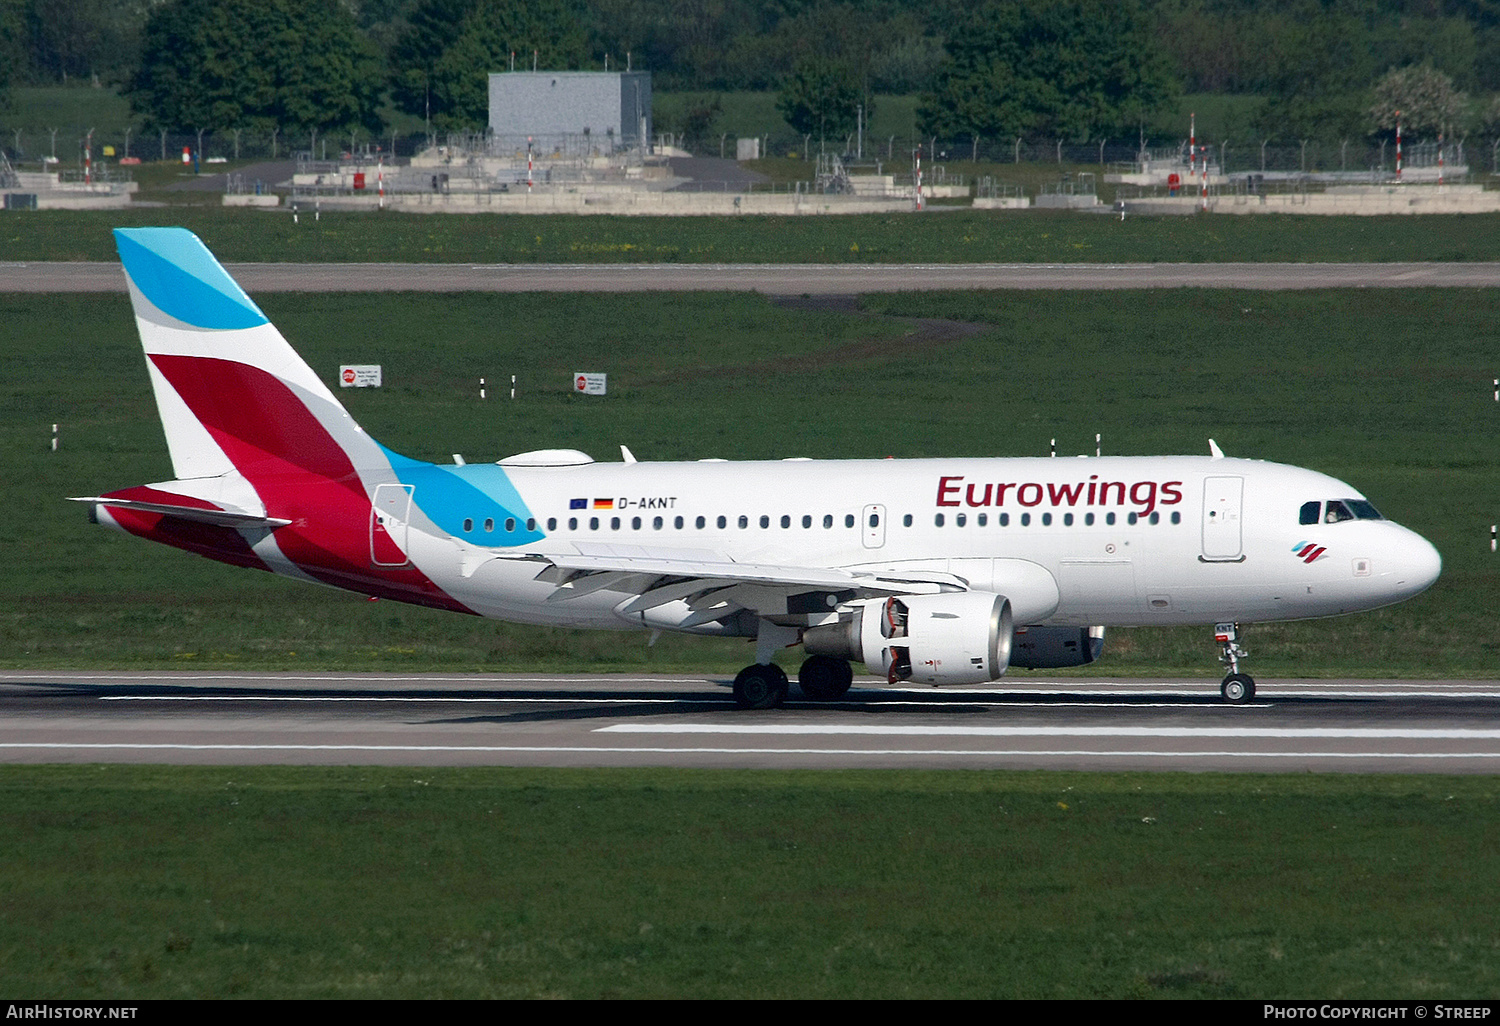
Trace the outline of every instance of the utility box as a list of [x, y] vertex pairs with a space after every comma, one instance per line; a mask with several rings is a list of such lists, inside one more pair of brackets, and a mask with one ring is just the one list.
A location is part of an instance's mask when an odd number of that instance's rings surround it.
[[591, 147], [605, 153], [636, 147], [649, 142], [652, 132], [652, 104], [651, 81], [649, 72], [510, 72], [489, 75], [489, 128], [504, 149], [524, 148], [529, 138], [541, 152], [575, 148], [577, 138], [588, 137]]
[[755, 160], [760, 159], [760, 138], [738, 138], [736, 145], [736, 159], [740, 161]]

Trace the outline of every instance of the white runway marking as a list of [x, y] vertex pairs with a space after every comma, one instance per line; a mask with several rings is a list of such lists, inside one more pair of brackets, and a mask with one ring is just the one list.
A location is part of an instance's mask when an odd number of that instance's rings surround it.
[[1395, 728], [1268, 728], [1246, 727], [1002, 726], [885, 725], [846, 724], [842, 725], [788, 724], [650, 724], [624, 723], [596, 728], [595, 733], [778, 735], [811, 735], [1001, 737], [1046, 736], [1219, 738], [1297, 738], [1500, 739], [1500, 730]]

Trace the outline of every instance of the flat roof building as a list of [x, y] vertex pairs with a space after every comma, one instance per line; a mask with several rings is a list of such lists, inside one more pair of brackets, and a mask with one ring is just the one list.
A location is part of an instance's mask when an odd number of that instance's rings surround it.
[[648, 143], [652, 133], [650, 72], [516, 72], [496, 73], [489, 75], [489, 129], [499, 147], [524, 146], [528, 136], [541, 148], [573, 149], [581, 137], [587, 137], [590, 148], [607, 153]]

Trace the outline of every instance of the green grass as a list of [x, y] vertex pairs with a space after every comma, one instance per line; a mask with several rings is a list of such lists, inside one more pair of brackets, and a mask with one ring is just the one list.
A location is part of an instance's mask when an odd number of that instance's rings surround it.
[[304, 216], [295, 225], [289, 213], [183, 206], [166, 209], [18, 212], [0, 215], [0, 249], [6, 260], [115, 261], [110, 228], [149, 225], [180, 225], [195, 231], [222, 260], [304, 262], [685, 263], [877, 263], [1029, 262], [1033, 263], [1297, 261], [1484, 261], [1500, 259], [1500, 215], [1437, 215], [1421, 217], [1298, 217], [1294, 216], [1118, 218], [1052, 211], [969, 211], [826, 217], [661, 217], [474, 215], [419, 216], [395, 213], [324, 213], [319, 221]]
[[[381, 362], [387, 387], [339, 392], [355, 417], [382, 442], [415, 458], [489, 460], [534, 448], [575, 447], [612, 460], [623, 442], [641, 459], [1043, 455], [1054, 436], [1063, 455], [1092, 451], [1095, 431], [1109, 454], [1205, 453], [1211, 436], [1230, 454], [1310, 466], [1352, 482], [1390, 516], [1432, 539], [1446, 559], [1443, 579], [1418, 600], [1360, 616], [1250, 629], [1251, 669], [1256, 675], [1493, 676], [1500, 654], [1493, 613], [1500, 569], [1487, 544], [1500, 499], [1494, 456], [1495, 297], [1486, 291], [1329, 291], [1274, 293], [1187, 290], [1102, 293], [950, 293], [868, 297], [865, 315], [783, 309], [756, 295], [261, 295], [258, 301], [328, 382], [341, 362]], [[492, 670], [639, 670], [733, 672], [746, 661], [744, 644], [667, 636], [648, 648], [644, 637], [513, 626], [362, 598], [228, 567], [93, 527], [64, 499], [172, 477], [126, 298], [119, 296], [1, 296], [0, 479], [10, 484], [0, 542], [13, 556], [0, 570], [0, 663], [17, 667], [219, 667]], [[1214, 676], [1213, 649], [1205, 629], [1112, 631], [1097, 673]], [[889, 315], [949, 318], [988, 325], [978, 334], [951, 338]], [[568, 381], [578, 369], [608, 371], [612, 393], [602, 400], [572, 395]], [[477, 401], [478, 378], [502, 382], [519, 375], [519, 399]], [[61, 423], [61, 451], [49, 451], [51, 423]]]
[[1496, 781], [1488, 778], [949, 772], [821, 772], [65, 766], [0, 768], [0, 990], [10, 998], [653, 998], [1164, 998], [1473, 999], [1500, 991]]

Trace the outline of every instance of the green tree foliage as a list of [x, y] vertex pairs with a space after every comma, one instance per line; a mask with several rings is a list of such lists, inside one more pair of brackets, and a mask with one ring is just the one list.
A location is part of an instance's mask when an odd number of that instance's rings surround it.
[[[145, 5], [114, 0], [24, 0], [12, 5], [23, 10], [22, 25], [16, 26], [19, 55], [16, 77], [36, 83], [68, 82], [74, 79], [111, 85], [126, 82], [138, 60]], [[6, 23], [7, 34], [13, 29]]]
[[[841, 139], [855, 130], [860, 106], [864, 99], [854, 71], [846, 65], [822, 58], [808, 58], [799, 63], [783, 84], [777, 102], [777, 109], [789, 125], [799, 133], [821, 139]], [[866, 118], [872, 113], [867, 106]]]
[[1403, 131], [1409, 136], [1422, 134], [1434, 136], [1462, 129], [1469, 97], [1455, 88], [1452, 79], [1428, 63], [1390, 70], [1374, 87], [1375, 101], [1368, 111], [1368, 117], [1375, 131], [1381, 133], [1393, 131], [1397, 122], [1398, 112]]
[[1139, 5], [1133, 0], [1023, 0], [1019, 3], [985, 3], [957, 25], [947, 44], [949, 58], [936, 73], [934, 88], [923, 96], [918, 113], [926, 132], [951, 140], [1041, 134], [1073, 139], [1134, 135], [1142, 119], [1176, 101], [1179, 87]]
[[1263, 54], [1266, 62], [1263, 91], [1268, 98], [1256, 116], [1256, 127], [1266, 138], [1288, 140], [1312, 138], [1334, 139], [1363, 136], [1367, 128], [1366, 112], [1370, 102], [1369, 91], [1378, 71], [1362, 21], [1350, 13], [1324, 6], [1319, 0], [1301, 0], [1283, 26], [1278, 45]]
[[286, 134], [310, 130], [326, 131], [359, 125], [378, 129], [377, 105], [381, 84], [378, 66], [345, 7], [336, 0], [174, 0], [154, 9], [145, 27], [142, 63], [128, 91], [133, 107], [154, 126], [172, 131], [247, 128], [265, 131], [277, 126]]
[[588, 58], [587, 38], [576, 10], [563, 0], [425, 0], [409, 14], [409, 29], [393, 45], [390, 58], [392, 94], [397, 107], [420, 118], [430, 116], [434, 128], [481, 130], [488, 124], [488, 74], [508, 70], [514, 53], [517, 69], [530, 70], [534, 63], [541, 70], [579, 70]]

